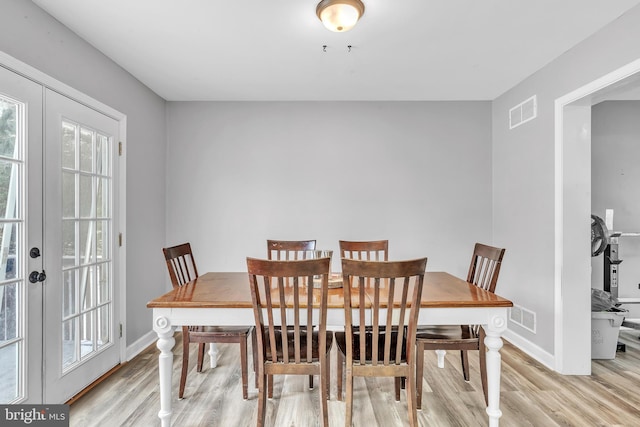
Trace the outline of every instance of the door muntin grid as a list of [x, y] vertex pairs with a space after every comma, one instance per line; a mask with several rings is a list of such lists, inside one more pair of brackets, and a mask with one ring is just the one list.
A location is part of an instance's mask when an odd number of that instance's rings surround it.
[[112, 172], [112, 152], [113, 138], [74, 121], [62, 119], [62, 278], [63, 282], [62, 299], [62, 344], [63, 348], [62, 367], [63, 372], [69, 371], [79, 364], [113, 344], [112, 328], [113, 308], [113, 267], [111, 242], [113, 233]]
[[0, 403], [10, 403], [20, 401], [25, 397], [26, 338], [25, 333], [26, 311], [26, 286], [23, 254], [25, 253], [25, 228], [24, 209], [26, 183], [25, 178], [24, 157], [26, 142], [26, 105], [16, 100], [0, 95], [0, 367], [0, 385]]

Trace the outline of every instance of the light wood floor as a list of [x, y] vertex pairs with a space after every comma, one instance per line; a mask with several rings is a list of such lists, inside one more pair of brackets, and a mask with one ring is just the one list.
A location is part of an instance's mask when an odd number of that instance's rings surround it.
[[[561, 376], [547, 369], [505, 341], [502, 352], [501, 426], [640, 426], [640, 342], [637, 331], [621, 332], [620, 341], [627, 343], [627, 352], [618, 354], [614, 360], [592, 361], [592, 376]], [[174, 394], [172, 423], [177, 426], [255, 426], [257, 403], [257, 391], [252, 384], [254, 375], [250, 376], [249, 400], [243, 401], [241, 393], [238, 345], [221, 344], [217, 369], [206, 369], [200, 374], [191, 369], [188, 377], [184, 400], [177, 401], [181, 346], [180, 334], [176, 335], [173, 383]], [[70, 413], [70, 425], [79, 427], [102, 426], [158, 426], [159, 394], [157, 364], [158, 351], [153, 345], [73, 404]], [[433, 352], [427, 352], [425, 366], [423, 408], [417, 415], [421, 426], [484, 426], [488, 424], [480, 382], [476, 355], [471, 355], [471, 381], [467, 384], [462, 378], [458, 354], [447, 353], [445, 369], [438, 369]], [[319, 406], [317, 389], [308, 390], [306, 377], [276, 377], [274, 398], [268, 402], [267, 426], [317, 426]], [[400, 403], [394, 400], [392, 380], [378, 379], [365, 380], [355, 379], [354, 426], [408, 426], [404, 390]], [[331, 426], [344, 426], [344, 403], [336, 400], [335, 376], [332, 383], [329, 417]], [[191, 359], [196, 360], [194, 344]]]

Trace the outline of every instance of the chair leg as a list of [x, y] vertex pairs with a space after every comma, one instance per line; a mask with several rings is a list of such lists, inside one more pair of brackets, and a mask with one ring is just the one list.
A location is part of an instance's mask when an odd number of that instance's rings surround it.
[[272, 375], [267, 375], [267, 395], [269, 399], [272, 399], [273, 397], [273, 389], [274, 385], [273, 384], [274, 380], [274, 376]]
[[186, 379], [188, 370], [189, 356], [189, 339], [187, 330], [183, 330], [183, 347], [182, 364], [182, 368], [179, 389], [179, 393], [178, 398], [183, 400], [185, 386], [186, 384]]
[[395, 398], [396, 402], [400, 401], [401, 383], [401, 377], [396, 377], [394, 378], [395, 388]]
[[352, 427], [353, 407], [353, 376], [350, 368], [348, 366], [346, 369], [346, 394], [345, 417], [345, 427]]
[[242, 379], [242, 389], [243, 399], [246, 400], [248, 399], [248, 375], [247, 346], [247, 341], [246, 337], [242, 337], [239, 342], [240, 346], [241, 365]]
[[257, 426], [261, 427], [264, 425], [266, 414], [266, 396], [265, 389], [267, 381], [267, 376], [263, 372], [263, 368], [259, 368], [259, 372], [255, 372], [258, 377], [258, 401], [257, 422]]
[[464, 379], [465, 381], [469, 381], [469, 364], [468, 355], [466, 350], [461, 350], [461, 360]]
[[329, 352], [324, 359], [324, 364], [322, 360], [320, 362], [320, 373], [319, 377], [320, 385], [320, 396], [321, 414], [322, 422], [324, 427], [328, 427], [328, 408], [327, 401], [329, 398], [329, 386], [328, 375], [327, 375], [329, 368], [328, 362], [329, 362]]
[[253, 358], [254, 379], [255, 383], [255, 387], [258, 388], [258, 368], [259, 370], [258, 363], [257, 340], [256, 329], [254, 326], [251, 331], [252, 348]]
[[313, 389], [314, 385], [313, 375], [310, 375], [308, 376], [309, 380], [309, 388], [310, 390]]
[[343, 385], [343, 376], [344, 356], [338, 348], [337, 350], [337, 361], [336, 365], [337, 381], [337, 400], [342, 402], [343, 397], [342, 393]]
[[418, 342], [416, 346], [416, 397], [417, 395], [416, 403], [416, 407], [419, 411], [421, 409], [423, 385], [424, 354], [424, 344]]
[[410, 375], [406, 378], [407, 383], [406, 390], [407, 400], [407, 404], [409, 420], [409, 425], [412, 427], [417, 427], [418, 425], [417, 419], [416, 396], [416, 374], [414, 370], [410, 368]]
[[331, 353], [329, 350], [326, 355], [326, 371], [325, 375], [326, 379], [325, 381], [326, 389], [326, 399], [328, 400], [330, 397], [330, 375], [331, 369], [330, 371], [331, 361]]
[[199, 343], [198, 346], [197, 370], [197, 372], [202, 372], [205, 349], [205, 343]]

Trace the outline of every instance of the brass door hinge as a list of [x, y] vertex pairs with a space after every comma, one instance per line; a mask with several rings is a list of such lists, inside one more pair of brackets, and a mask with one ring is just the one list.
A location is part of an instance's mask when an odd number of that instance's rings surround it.
[[123, 149], [123, 145], [122, 142], [119, 142], [118, 150], [119, 156], [122, 156]]

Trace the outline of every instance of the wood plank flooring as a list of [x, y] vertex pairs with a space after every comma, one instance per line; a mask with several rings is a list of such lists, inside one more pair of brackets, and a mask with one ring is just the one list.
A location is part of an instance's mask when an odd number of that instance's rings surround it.
[[[615, 360], [592, 361], [592, 376], [562, 376], [549, 370], [506, 342], [502, 350], [501, 426], [639, 426], [640, 420], [640, 331], [623, 331], [619, 340], [627, 344], [627, 352], [618, 352]], [[249, 401], [242, 400], [238, 345], [219, 344], [218, 368], [196, 373], [194, 363], [189, 373], [184, 400], [176, 399], [180, 370], [181, 336], [176, 334], [173, 383], [174, 394], [172, 424], [178, 426], [255, 426], [258, 394], [250, 374]], [[157, 363], [158, 350], [153, 345], [71, 405], [69, 425], [78, 427], [105, 426], [158, 426], [159, 394]], [[466, 383], [462, 378], [458, 353], [448, 352], [444, 369], [438, 369], [434, 352], [426, 352], [422, 411], [417, 412], [420, 426], [467, 427], [488, 425], [478, 369], [477, 355], [471, 354], [471, 381]], [[273, 399], [268, 401], [267, 426], [317, 426], [319, 411], [317, 387], [309, 391], [306, 377], [276, 377]], [[394, 402], [393, 379], [355, 379], [354, 426], [407, 426], [408, 422], [404, 390], [400, 402]], [[335, 354], [332, 365], [331, 399], [329, 403], [329, 421], [331, 426], [344, 426], [345, 403], [336, 401]], [[195, 361], [195, 345], [192, 345], [191, 360]]]

